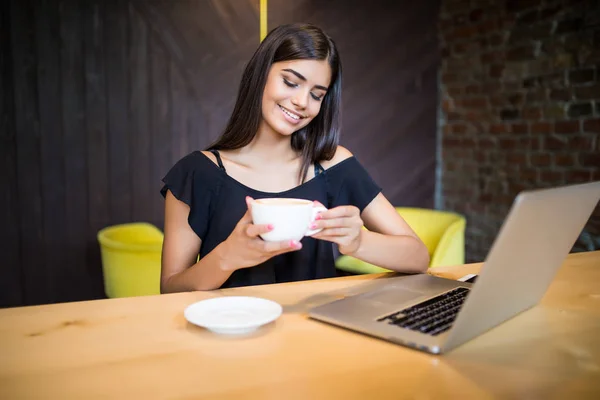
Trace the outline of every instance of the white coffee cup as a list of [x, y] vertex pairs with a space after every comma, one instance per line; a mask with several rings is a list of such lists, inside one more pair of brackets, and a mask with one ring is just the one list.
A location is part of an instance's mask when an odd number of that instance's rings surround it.
[[260, 235], [263, 240], [268, 241], [281, 241], [294, 240], [299, 241], [305, 236], [311, 236], [322, 230], [321, 229], [311, 230], [309, 226], [315, 219], [318, 213], [327, 210], [325, 207], [316, 205], [310, 200], [290, 198], [266, 198], [264, 199], [257, 199], [252, 201], [251, 211], [253, 223], [258, 225], [269, 224], [273, 225], [273, 230], [264, 234]]

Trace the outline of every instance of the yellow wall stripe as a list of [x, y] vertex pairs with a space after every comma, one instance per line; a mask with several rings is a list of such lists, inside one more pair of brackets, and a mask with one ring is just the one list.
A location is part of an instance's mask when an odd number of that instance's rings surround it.
[[261, 43], [262, 41], [265, 37], [267, 33], [267, 0], [260, 0], [260, 39]]

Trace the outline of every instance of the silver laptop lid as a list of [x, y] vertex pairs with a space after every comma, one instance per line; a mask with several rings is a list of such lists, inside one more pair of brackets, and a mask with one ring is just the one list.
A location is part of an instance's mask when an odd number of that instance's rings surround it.
[[600, 182], [521, 192], [517, 197], [486, 259], [479, 277], [457, 318], [442, 348], [449, 349], [459, 345], [538, 303], [546, 291], [554, 276], [574, 244], [598, 202], [600, 198]]

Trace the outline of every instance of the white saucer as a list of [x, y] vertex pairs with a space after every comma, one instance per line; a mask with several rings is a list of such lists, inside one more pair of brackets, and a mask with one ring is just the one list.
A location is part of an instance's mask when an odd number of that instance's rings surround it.
[[262, 325], [269, 323], [277, 319], [282, 314], [282, 307], [278, 303], [268, 300], [254, 297], [234, 296], [221, 297], [204, 300], [191, 304], [185, 309], [184, 314], [185, 318], [191, 323], [205, 328], [219, 334], [236, 335], [247, 334], [252, 332]]

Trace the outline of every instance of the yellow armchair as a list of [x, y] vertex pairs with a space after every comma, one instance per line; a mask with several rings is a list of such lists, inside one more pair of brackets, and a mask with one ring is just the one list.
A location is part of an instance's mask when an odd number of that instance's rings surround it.
[[105, 227], [98, 232], [97, 237], [100, 245], [105, 291], [107, 297], [112, 298], [151, 295], [160, 294], [161, 254], [162, 250], [163, 234], [161, 230], [149, 223], [138, 222]]
[[[458, 265], [465, 263], [465, 241], [464, 234], [467, 220], [461, 215], [452, 212], [419, 208], [397, 207], [397, 211], [410, 226], [424, 243], [428, 249], [430, 257], [430, 269], [439, 266]], [[342, 255], [336, 261], [336, 268], [348, 272], [359, 274], [386, 272], [391, 271], [368, 263], [350, 256]]]

